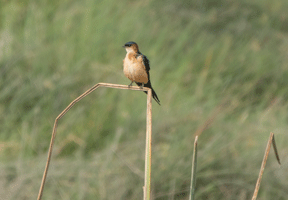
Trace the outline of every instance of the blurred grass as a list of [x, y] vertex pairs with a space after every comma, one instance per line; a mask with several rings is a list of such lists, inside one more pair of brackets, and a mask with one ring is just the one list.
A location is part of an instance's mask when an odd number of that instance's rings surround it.
[[[137, 41], [141, 51], [150, 59], [152, 84], [162, 103], [161, 107], [153, 104], [153, 128], [152, 197], [159, 200], [171, 197], [175, 199], [188, 199], [189, 189], [193, 135], [213, 114], [219, 105], [223, 105], [210, 125], [203, 133], [199, 139], [197, 180], [196, 199], [248, 199], [252, 196], [266, 142], [270, 131], [275, 133], [280, 156], [283, 162], [280, 169], [275, 159], [269, 158], [258, 195], [259, 199], [284, 199], [288, 196], [287, 157], [287, 105], [288, 21], [288, 4], [285, 0], [249, 1], [245, 0], [234, 2], [228, 0], [214, 1], [210, 0], [196, 1], [129, 1], [81, 1], [22, 1], [13, 0], [0, 2], [0, 189], [0, 197], [4, 199], [31, 199], [36, 198], [44, 166], [54, 119], [73, 99], [98, 82], [129, 84], [128, 79], [122, 74], [122, 60], [126, 54], [121, 46], [128, 41]], [[54, 153], [43, 199], [141, 199], [143, 184], [146, 100], [143, 93], [100, 88], [80, 102], [60, 120]]]

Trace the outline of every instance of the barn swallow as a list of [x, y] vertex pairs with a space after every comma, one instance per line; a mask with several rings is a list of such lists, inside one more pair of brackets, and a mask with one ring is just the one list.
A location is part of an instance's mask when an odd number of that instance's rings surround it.
[[[132, 86], [133, 82], [134, 82], [139, 86], [142, 88], [147, 87], [152, 89], [152, 96], [156, 102], [160, 105], [160, 101], [156, 93], [152, 87], [150, 79], [149, 70], [150, 72], [150, 67], [148, 58], [139, 51], [139, 49], [138, 45], [134, 42], [127, 42], [123, 47], [125, 48], [127, 53], [125, 58], [123, 61], [123, 71], [126, 77], [131, 80], [131, 83], [127, 86]], [[143, 91], [146, 93], [147, 95], [147, 91]]]

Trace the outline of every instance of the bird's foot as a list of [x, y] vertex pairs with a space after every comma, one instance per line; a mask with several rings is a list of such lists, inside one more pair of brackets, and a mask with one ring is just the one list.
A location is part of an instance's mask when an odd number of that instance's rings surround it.
[[144, 86], [144, 83], [142, 83], [142, 85], [140, 87], [142, 90]]
[[133, 81], [127, 86], [130, 87], [131, 87], [133, 83]]

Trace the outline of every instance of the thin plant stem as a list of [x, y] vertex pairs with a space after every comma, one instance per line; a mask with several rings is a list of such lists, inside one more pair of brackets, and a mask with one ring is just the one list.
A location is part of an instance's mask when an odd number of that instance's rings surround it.
[[143, 199], [146, 200], [150, 200], [151, 176], [151, 152], [152, 134], [152, 94], [151, 90], [149, 90], [147, 96], [147, 108], [146, 131], [146, 136], [145, 163], [145, 177], [143, 191], [144, 192]]
[[191, 178], [190, 189], [190, 193], [189, 200], [194, 200], [195, 196], [196, 177], [197, 161], [197, 148], [198, 140], [198, 136], [195, 137], [194, 146], [192, 162], [192, 167]]
[[261, 167], [258, 178], [255, 188], [254, 193], [252, 199], [252, 200], [256, 200], [260, 186], [261, 181], [262, 177], [265, 167], [266, 163], [269, 153], [271, 146], [272, 141], [274, 137], [274, 133], [271, 132], [270, 135], [266, 148], [264, 156]]
[[[48, 153], [47, 160], [46, 164], [41, 183], [38, 195], [37, 200], [41, 200], [43, 193], [44, 188], [47, 175], [49, 167], [52, 154], [53, 147], [56, 135], [57, 126], [58, 124], [58, 120], [64, 116], [75, 104], [88, 95], [98, 88], [101, 87], [114, 88], [119, 89], [134, 90], [143, 91], [147, 91], [148, 93], [147, 101], [149, 97], [149, 91], [150, 93], [150, 110], [151, 108], [151, 89], [149, 88], [143, 87], [143, 88], [135, 86], [130, 86], [117, 84], [103, 83], [98, 83], [89, 89], [70, 103], [56, 118], [54, 124], [51, 139], [49, 148]], [[150, 135], [152, 131], [152, 130], [150, 126]], [[147, 110], [147, 115], [148, 113], [148, 108]], [[152, 121], [151, 118], [150, 121]], [[147, 105], [148, 107], [148, 102]], [[151, 110], [150, 113], [151, 115]], [[151, 122], [150, 125], [151, 127]], [[150, 179], [149, 182], [150, 184]]]

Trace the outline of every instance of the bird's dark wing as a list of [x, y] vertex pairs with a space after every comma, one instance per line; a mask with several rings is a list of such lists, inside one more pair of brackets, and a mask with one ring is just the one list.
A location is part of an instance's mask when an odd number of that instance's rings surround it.
[[[150, 67], [150, 66], [148, 58], [144, 55], [139, 52], [139, 54], [137, 55], [142, 56], [143, 63], [145, 67], [146, 72], [148, 76], [148, 81], [145, 85], [144, 83], [144, 87], [147, 87], [152, 89], [152, 96], [156, 102], [160, 105], [160, 101], [156, 93], [152, 87], [150, 79], [150, 73], [149, 75]], [[136, 83], [138, 86], [142, 86], [142, 83], [140, 83], [136, 82]], [[143, 91], [146, 93], [147, 95], [147, 91]]]
[[149, 76], [150, 66], [149, 61], [147, 57], [146, 56], [142, 54], [143, 62], [147, 73]]

